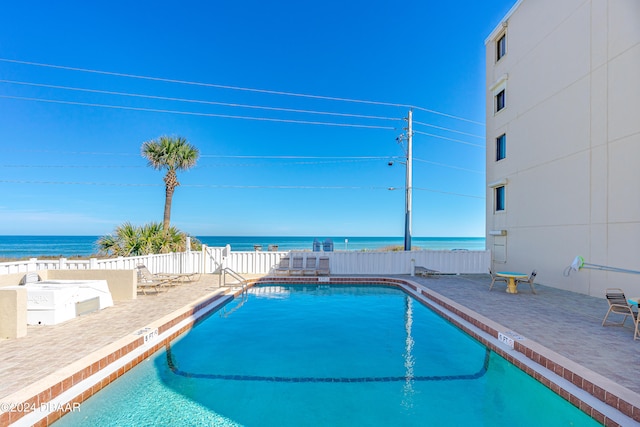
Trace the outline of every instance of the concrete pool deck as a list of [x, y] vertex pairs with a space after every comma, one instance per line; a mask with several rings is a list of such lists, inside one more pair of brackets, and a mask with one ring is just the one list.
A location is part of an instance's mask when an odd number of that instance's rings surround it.
[[[509, 294], [504, 291], [505, 285], [499, 283], [489, 292], [489, 275], [462, 275], [430, 278], [402, 276], [388, 276], [394, 278], [413, 281], [525, 337], [627, 389], [640, 397], [640, 384], [637, 380], [640, 369], [640, 341], [634, 341], [630, 320], [625, 327], [602, 327], [601, 322], [608, 308], [606, 300], [538, 285], [535, 296], [527, 286], [521, 287], [519, 294]], [[218, 275], [203, 275], [199, 281], [184, 284], [157, 295], [141, 295], [135, 300], [118, 303], [113, 307], [78, 318], [56, 326], [30, 326], [26, 337], [13, 340], [0, 340], [0, 401], [5, 402], [7, 397], [29, 392], [45, 379], [54, 377], [68, 365], [141, 329], [197, 301], [225, 291], [219, 286]], [[0, 414], [0, 425], [9, 420]], [[640, 421], [640, 414], [633, 413], [634, 420]], [[640, 402], [633, 401], [634, 406], [640, 406]]]

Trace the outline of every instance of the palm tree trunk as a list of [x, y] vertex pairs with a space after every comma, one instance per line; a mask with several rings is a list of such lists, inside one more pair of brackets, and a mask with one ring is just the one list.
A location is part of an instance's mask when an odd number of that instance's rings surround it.
[[169, 229], [171, 212], [172, 199], [175, 188], [180, 185], [177, 179], [176, 171], [170, 168], [164, 179], [166, 185], [165, 194], [165, 202], [163, 224], [163, 230], [166, 231]]

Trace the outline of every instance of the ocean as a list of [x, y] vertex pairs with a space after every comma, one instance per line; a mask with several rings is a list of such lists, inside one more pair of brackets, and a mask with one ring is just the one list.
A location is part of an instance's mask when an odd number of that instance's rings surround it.
[[[328, 237], [333, 243], [335, 251], [372, 251], [393, 246], [403, 246], [403, 237], [332, 237], [320, 236], [316, 237], [300, 236], [196, 236], [202, 243], [211, 246], [223, 246], [230, 244], [233, 251], [253, 251], [256, 244], [263, 250], [267, 251], [270, 245], [277, 245], [279, 251], [296, 250], [312, 250], [314, 238], [323, 244]], [[55, 257], [53, 258], [89, 257], [98, 253], [96, 242], [100, 236], [8, 236], [0, 236], [0, 259]], [[412, 237], [412, 249], [431, 250], [452, 250], [456, 249], [477, 250], [485, 250], [485, 237]]]

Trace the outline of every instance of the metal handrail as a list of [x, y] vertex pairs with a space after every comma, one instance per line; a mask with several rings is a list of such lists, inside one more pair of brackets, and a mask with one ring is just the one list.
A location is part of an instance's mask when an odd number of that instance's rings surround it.
[[248, 280], [230, 268], [226, 267], [225, 267], [221, 269], [222, 277], [222, 286], [226, 286], [226, 274], [230, 275], [235, 279], [239, 281], [241, 285], [243, 294], [246, 293], [247, 289]]

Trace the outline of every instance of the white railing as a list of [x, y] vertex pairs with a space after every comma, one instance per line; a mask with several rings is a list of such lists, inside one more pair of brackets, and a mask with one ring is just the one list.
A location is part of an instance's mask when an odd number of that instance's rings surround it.
[[153, 272], [186, 273], [201, 272], [203, 267], [204, 252], [184, 252], [180, 253], [161, 254], [130, 257], [122, 257], [103, 259], [92, 258], [88, 260], [81, 260], [61, 258], [54, 260], [42, 260], [35, 258], [0, 263], [0, 274], [9, 274], [43, 270], [127, 270], [134, 270], [138, 264], [143, 264]]
[[224, 266], [230, 268], [239, 273], [262, 274], [269, 274], [280, 261], [280, 259], [288, 254], [288, 252], [272, 252], [250, 251], [238, 251], [236, 252], [229, 252], [229, 256], [226, 257]]
[[270, 274], [283, 256], [303, 256], [312, 255], [329, 257], [331, 274], [337, 275], [388, 274], [411, 274], [413, 267], [420, 266], [439, 271], [444, 274], [474, 274], [487, 272], [491, 261], [490, 251], [443, 251], [427, 250], [404, 252], [363, 252], [349, 251], [327, 252], [294, 251], [288, 252], [232, 251], [228, 245], [224, 247], [203, 247], [202, 251], [104, 259], [74, 260], [63, 258], [56, 260], [39, 260], [35, 258], [27, 260], [0, 263], [0, 274], [9, 274], [40, 270], [135, 269], [138, 264], [145, 264], [152, 272], [181, 273], [210, 273], [219, 272], [221, 268], [229, 268], [241, 274]]
[[[330, 268], [331, 274], [359, 275], [377, 274], [411, 274], [412, 267], [419, 266], [438, 271], [443, 274], [472, 274], [487, 273], [490, 265], [491, 258], [490, 251], [475, 251], [422, 250], [406, 252], [324, 252], [319, 256], [328, 256], [330, 260]], [[290, 256], [305, 256], [311, 254], [318, 256], [318, 253], [304, 252], [292, 252]]]

